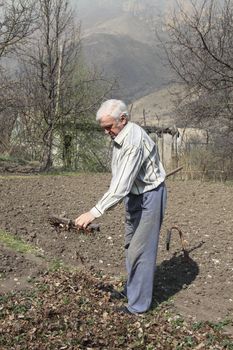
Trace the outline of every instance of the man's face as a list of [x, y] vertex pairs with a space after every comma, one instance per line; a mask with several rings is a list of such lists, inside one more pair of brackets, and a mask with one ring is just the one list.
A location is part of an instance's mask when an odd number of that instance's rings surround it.
[[127, 123], [127, 119], [124, 115], [120, 117], [121, 118], [117, 120], [115, 119], [111, 116], [107, 115], [108, 116], [103, 116], [100, 120], [100, 124], [101, 128], [103, 128], [105, 132], [105, 134], [109, 135], [112, 139], [114, 139], [124, 127]]

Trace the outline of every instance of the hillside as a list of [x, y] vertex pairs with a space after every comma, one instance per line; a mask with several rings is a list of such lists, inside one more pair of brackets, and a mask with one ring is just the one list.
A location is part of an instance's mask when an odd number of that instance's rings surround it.
[[158, 125], [168, 127], [175, 124], [174, 106], [173, 101], [175, 97], [175, 93], [179, 91], [180, 92], [181, 87], [176, 84], [172, 84], [167, 87], [161, 88], [147, 95], [136, 100], [132, 103], [133, 105], [131, 115], [132, 120], [139, 123], [143, 123], [143, 108], [145, 111], [147, 124]]
[[109, 34], [119, 36], [126, 36], [131, 38], [131, 39], [139, 41], [139, 42], [148, 44], [149, 46], [153, 46], [155, 42], [155, 38], [153, 33], [149, 29], [148, 24], [134, 16], [129, 14], [123, 13], [113, 18], [103, 21], [98, 22], [95, 26], [90, 27], [84, 31], [84, 38], [90, 35], [100, 33], [104, 34]]
[[146, 44], [122, 35], [117, 35], [101, 33], [97, 33], [85, 38], [84, 49], [85, 55], [89, 64], [97, 66], [107, 77], [116, 78], [119, 84], [119, 92], [117, 97], [124, 99], [127, 102], [134, 100], [164, 86], [168, 81], [164, 76], [163, 67], [153, 48]]
[[164, 59], [161, 59], [162, 53], [155, 39], [155, 35], [151, 31], [148, 24], [143, 20], [129, 13], [121, 12], [117, 11], [115, 18], [112, 12], [110, 18], [103, 11], [103, 19], [97, 16], [95, 21], [87, 28], [83, 32], [82, 43], [84, 55], [89, 65], [96, 67], [108, 77], [112, 77], [116, 78], [119, 84], [119, 91], [117, 97], [123, 99], [127, 102], [133, 101], [165, 86], [169, 83], [170, 75], [167, 68], [164, 67]]

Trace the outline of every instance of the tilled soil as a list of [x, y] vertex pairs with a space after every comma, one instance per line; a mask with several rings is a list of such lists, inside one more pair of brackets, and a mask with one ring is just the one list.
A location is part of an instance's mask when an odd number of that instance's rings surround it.
[[[207, 320], [217, 322], [221, 320], [232, 319], [233, 309], [233, 272], [232, 237], [233, 217], [232, 213], [233, 187], [228, 184], [191, 181], [177, 181], [167, 180], [168, 202], [166, 214], [162, 229], [157, 262], [158, 266], [155, 278], [155, 305], [159, 302], [166, 301], [172, 298], [178, 313], [187, 318], [197, 321]], [[124, 260], [124, 209], [122, 203], [97, 220], [101, 228], [100, 232], [88, 235], [70, 231], [56, 231], [48, 222], [49, 215], [54, 214], [59, 215], [64, 214], [73, 219], [93, 206], [107, 188], [110, 180], [110, 174], [83, 174], [74, 176], [1, 176], [0, 181], [0, 228], [26, 241], [43, 249], [44, 253], [49, 260], [60, 259], [70, 266], [84, 266], [88, 269], [100, 270], [104, 274], [108, 274], [113, 279], [125, 275]], [[41, 260], [33, 259], [29, 256], [14, 252], [2, 245], [0, 252], [0, 288], [1, 292], [27, 287], [27, 280], [40, 272], [43, 267]], [[166, 238], [167, 230], [176, 225], [182, 232], [188, 243], [189, 259], [184, 259], [179, 236], [177, 230], [173, 229], [169, 252], [166, 248]]]

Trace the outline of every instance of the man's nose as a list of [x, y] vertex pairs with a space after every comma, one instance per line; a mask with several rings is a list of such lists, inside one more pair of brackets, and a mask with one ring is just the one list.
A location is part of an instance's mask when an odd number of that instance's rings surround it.
[[109, 130], [105, 129], [104, 131], [107, 136], [109, 134]]

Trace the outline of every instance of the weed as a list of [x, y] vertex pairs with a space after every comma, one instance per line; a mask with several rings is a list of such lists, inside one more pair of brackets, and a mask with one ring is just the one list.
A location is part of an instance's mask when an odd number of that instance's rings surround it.
[[152, 344], [150, 344], [146, 346], [146, 350], [155, 350], [155, 346]]
[[39, 284], [38, 286], [38, 290], [41, 292], [45, 292], [49, 290], [49, 286], [46, 284]]
[[23, 334], [18, 335], [13, 338], [14, 339], [13, 342], [15, 344], [23, 342], [25, 338], [26, 334], [25, 333], [21, 333]]
[[222, 348], [225, 349], [229, 350], [233, 350], [233, 340], [225, 339], [224, 339], [222, 343]]
[[74, 346], [76, 345], [80, 345], [80, 339], [78, 338], [73, 338], [72, 340], [71, 338], [70, 344]]
[[217, 343], [217, 336], [214, 334], [209, 333], [208, 335], [207, 333], [207, 344], [208, 346], [213, 345], [216, 341]]
[[1, 272], [0, 275], [0, 279], [5, 279], [6, 277], [6, 273], [5, 272]]
[[30, 308], [30, 306], [23, 304], [18, 304], [20, 305], [16, 305], [12, 307], [12, 311], [16, 314], [25, 314]]
[[[151, 308], [152, 312], [154, 311], [157, 312], [165, 308], [170, 308], [174, 305], [174, 301], [172, 297], [167, 300], [160, 302], [154, 298], [153, 297], [152, 310]], [[170, 315], [169, 311], [167, 314], [168, 318]]]
[[186, 347], [191, 347], [195, 345], [195, 341], [193, 337], [191, 336], [186, 336], [188, 337], [184, 338], [184, 343]]
[[66, 305], [70, 304], [70, 300], [66, 295], [63, 299], [64, 306], [65, 305]]
[[[125, 344], [126, 340], [125, 336], [118, 336], [117, 343], [118, 341], [118, 345], [122, 345]], [[139, 342], [138, 340], [137, 344]], [[134, 345], [136, 345], [135, 343]]]
[[205, 323], [206, 322], [201, 321], [193, 323], [192, 328], [194, 330], [199, 330], [204, 327]]
[[172, 325], [176, 327], [177, 328], [181, 327], [183, 325], [184, 321], [181, 317], [177, 315], [178, 316], [175, 316], [171, 317], [170, 321]]
[[95, 320], [93, 319], [87, 319], [86, 323], [87, 321], [87, 325], [92, 326], [95, 324]]
[[7, 303], [10, 298], [10, 294], [6, 295], [0, 295], [0, 304], [3, 303], [1, 304]]
[[78, 301], [78, 305], [80, 305], [81, 306], [89, 303], [89, 300], [84, 297], [80, 297]]
[[36, 279], [33, 275], [33, 278], [32, 276], [28, 276], [27, 278], [27, 282], [29, 283], [33, 283], [32, 284], [36, 281]]
[[212, 328], [217, 331], [218, 331], [222, 330], [225, 326], [230, 324], [233, 322], [230, 320], [227, 319], [223, 320], [217, 323], [209, 323]]
[[50, 264], [49, 270], [52, 272], [55, 272], [65, 268], [64, 263], [59, 259], [53, 259], [51, 263]]

